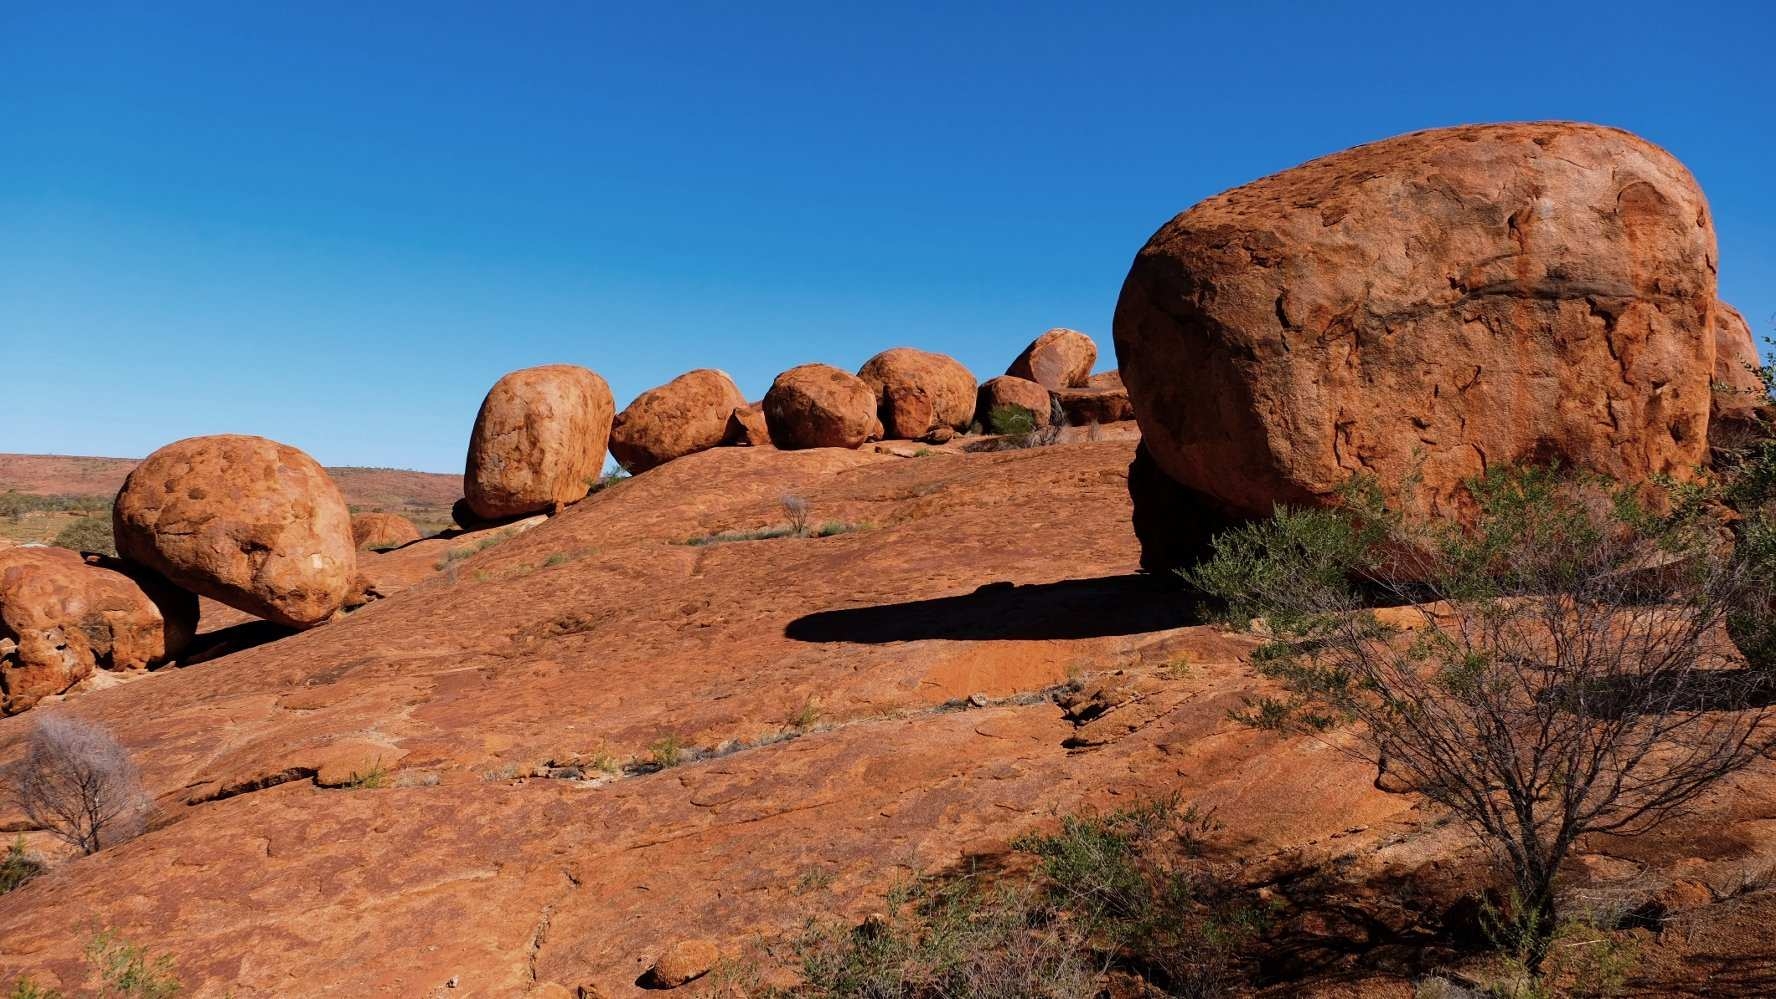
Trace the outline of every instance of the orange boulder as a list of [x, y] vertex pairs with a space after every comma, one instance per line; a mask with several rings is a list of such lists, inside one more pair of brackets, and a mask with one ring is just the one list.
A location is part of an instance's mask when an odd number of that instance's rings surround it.
[[992, 430], [991, 415], [994, 409], [1006, 405], [1018, 406], [1032, 412], [1037, 427], [1050, 426], [1052, 405], [1050, 392], [1043, 385], [1025, 378], [1002, 374], [980, 384], [977, 395], [975, 420], [986, 430]]
[[1086, 385], [1097, 359], [1097, 347], [1088, 335], [1071, 329], [1055, 328], [1044, 333], [1024, 349], [1007, 370], [1006, 374], [1034, 381], [1051, 390]]
[[219, 435], [184, 439], [157, 450], [131, 472], [115, 500], [113, 518], [117, 549], [123, 558], [153, 569], [179, 585], [230, 606], [289, 627], [306, 628], [323, 622], [343, 606], [357, 574], [351, 515], [338, 487], [318, 464], [301, 450], [257, 436]]
[[723, 441], [725, 445], [746, 447], [757, 446], [769, 446], [771, 442], [762, 402], [737, 407], [729, 414]]
[[745, 405], [745, 398], [729, 376], [715, 369], [697, 369], [674, 378], [670, 382], [642, 393], [614, 419], [610, 433], [610, 454], [630, 473], [639, 473], [678, 458], [722, 444], [732, 411]]
[[800, 365], [785, 371], [775, 379], [762, 404], [770, 436], [776, 447], [787, 450], [817, 447], [856, 448], [883, 431], [877, 416], [877, 396], [861, 379], [833, 366], [817, 363]]
[[112, 670], [141, 669], [179, 654], [194, 638], [198, 617], [197, 597], [146, 571], [109, 560], [90, 564], [70, 550], [46, 547], [13, 547], [0, 550], [0, 713], [13, 714], [29, 709], [44, 697], [65, 692], [100, 668]]
[[[1368, 472], [1408, 512], [1461, 516], [1467, 479], [1493, 464], [1556, 460], [1632, 482], [1659, 473], [1685, 474], [1703, 462], [1714, 360], [1715, 238], [1704, 196], [1683, 164], [1658, 147], [1620, 130], [1574, 123], [1521, 123], [1427, 130], [1346, 150], [1209, 198], [1165, 224], [1139, 253], [1125, 282], [1115, 315], [1115, 348], [1146, 447], [1160, 470], [1234, 514], [1263, 516], [1277, 503], [1328, 503], [1351, 474]], [[1398, 486], [1416, 476], [1420, 487], [1403, 498]]]
[[492, 521], [546, 510], [582, 499], [602, 471], [615, 405], [606, 381], [594, 372], [576, 365], [556, 364], [517, 370], [499, 378], [483, 401], [471, 435], [464, 478], [465, 496], [474, 515]]
[[[896, 347], [875, 355], [860, 368], [858, 375], [875, 393], [886, 437], [898, 439], [919, 439], [939, 424], [959, 431], [967, 427], [974, 413], [976, 385], [973, 375], [957, 360], [947, 355], [905, 347]], [[911, 401], [921, 395], [927, 400], [923, 406]]]
[[355, 544], [360, 548], [384, 549], [397, 547], [421, 539], [421, 533], [411, 520], [399, 514], [380, 512], [367, 512], [352, 516], [351, 527]]

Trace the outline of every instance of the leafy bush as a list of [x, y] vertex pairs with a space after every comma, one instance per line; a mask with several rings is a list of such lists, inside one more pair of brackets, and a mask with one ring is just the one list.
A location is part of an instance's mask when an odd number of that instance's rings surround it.
[[10, 845], [4, 855], [0, 857], [0, 894], [4, 894], [16, 889], [42, 873], [44, 869], [43, 864], [28, 854], [23, 834], [19, 834]]
[[992, 433], [1010, 436], [1022, 436], [1032, 434], [1037, 428], [1036, 414], [1026, 407], [1011, 403], [1003, 403], [993, 407], [988, 414], [988, 426]]
[[[1256, 727], [1308, 733], [1354, 721], [1366, 738], [1354, 748], [1401, 786], [1446, 808], [1473, 828], [1510, 874], [1514, 900], [1506, 916], [1526, 969], [1537, 972], [1559, 925], [1555, 878], [1577, 839], [1590, 832], [1632, 836], [1654, 826], [1774, 745], [1762, 724], [1769, 712], [1770, 676], [1745, 666], [1716, 636], [1734, 614], [1771, 608], [1772, 560], [1757, 546], [1727, 546], [1703, 492], [1677, 488], [1632, 493], [1598, 479], [1544, 468], [1495, 469], [1467, 486], [1476, 511], [1470, 526], [1407, 523], [1383, 507], [1373, 483], [1358, 483], [1335, 509], [1278, 510], [1273, 520], [1240, 526], [1214, 539], [1211, 557], [1186, 575], [1198, 588], [1224, 601], [1235, 622], [1261, 617], [1274, 639], [1252, 656], [1257, 670], [1281, 683], [1284, 694], [1253, 699], [1236, 717]], [[1382, 617], [1369, 608], [1378, 602], [1398, 605]]]
[[113, 524], [110, 516], [83, 516], [73, 521], [61, 529], [53, 540], [54, 545], [76, 551], [98, 553], [113, 557], [117, 555], [113, 533]]

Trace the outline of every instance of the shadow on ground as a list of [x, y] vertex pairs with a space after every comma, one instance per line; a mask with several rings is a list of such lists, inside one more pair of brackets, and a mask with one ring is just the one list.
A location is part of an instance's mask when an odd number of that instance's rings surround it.
[[1155, 576], [1131, 574], [1037, 584], [988, 583], [964, 595], [813, 613], [793, 620], [785, 628], [786, 637], [812, 643], [844, 642], [870, 644], [927, 639], [976, 640], [1042, 640], [1081, 639], [1147, 633], [1202, 623], [1203, 618], [1194, 600]]

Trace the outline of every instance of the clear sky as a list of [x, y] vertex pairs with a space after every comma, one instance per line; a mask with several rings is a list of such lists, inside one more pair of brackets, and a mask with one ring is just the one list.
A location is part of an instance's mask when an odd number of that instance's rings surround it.
[[882, 347], [910, 345], [950, 352], [987, 377], [1041, 330], [1063, 324], [1093, 333], [1108, 356], [1110, 315], [1130, 258], [1162, 222], [1207, 195], [1342, 147], [1424, 127], [1488, 120], [1574, 118], [1627, 127], [1669, 148], [1698, 175], [1717, 216], [1723, 294], [1767, 334], [1776, 312], [1776, 17], [1770, 4], [1236, 4], [1053, 4], [305, 3], [0, 3], [0, 450], [138, 456], [179, 437], [214, 432], [260, 433], [304, 448], [323, 462], [458, 471], [478, 401], [501, 372], [547, 361], [579, 362], [607, 376], [618, 403], [691, 367], [723, 367], [756, 399], [780, 369], [814, 359], [853, 368]]

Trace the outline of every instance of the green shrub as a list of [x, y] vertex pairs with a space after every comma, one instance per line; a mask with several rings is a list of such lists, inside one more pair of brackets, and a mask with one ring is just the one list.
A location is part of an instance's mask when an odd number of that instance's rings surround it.
[[988, 414], [988, 428], [995, 434], [1011, 436], [1020, 436], [1032, 434], [1037, 428], [1038, 424], [1036, 414], [1026, 407], [1011, 403], [1003, 403], [993, 407]]
[[112, 931], [104, 930], [95, 935], [87, 944], [85, 953], [88, 964], [95, 970], [103, 985], [102, 995], [119, 999], [170, 999], [183, 991], [183, 984], [175, 977], [173, 959], [167, 955], [152, 957], [145, 947], [130, 944]]
[[115, 546], [112, 519], [108, 516], [83, 516], [71, 522], [59, 531], [53, 542], [56, 546], [82, 552], [91, 552], [116, 557], [117, 553]]
[[4, 894], [16, 889], [44, 872], [43, 864], [28, 854], [23, 834], [18, 834], [0, 859], [0, 894]]

